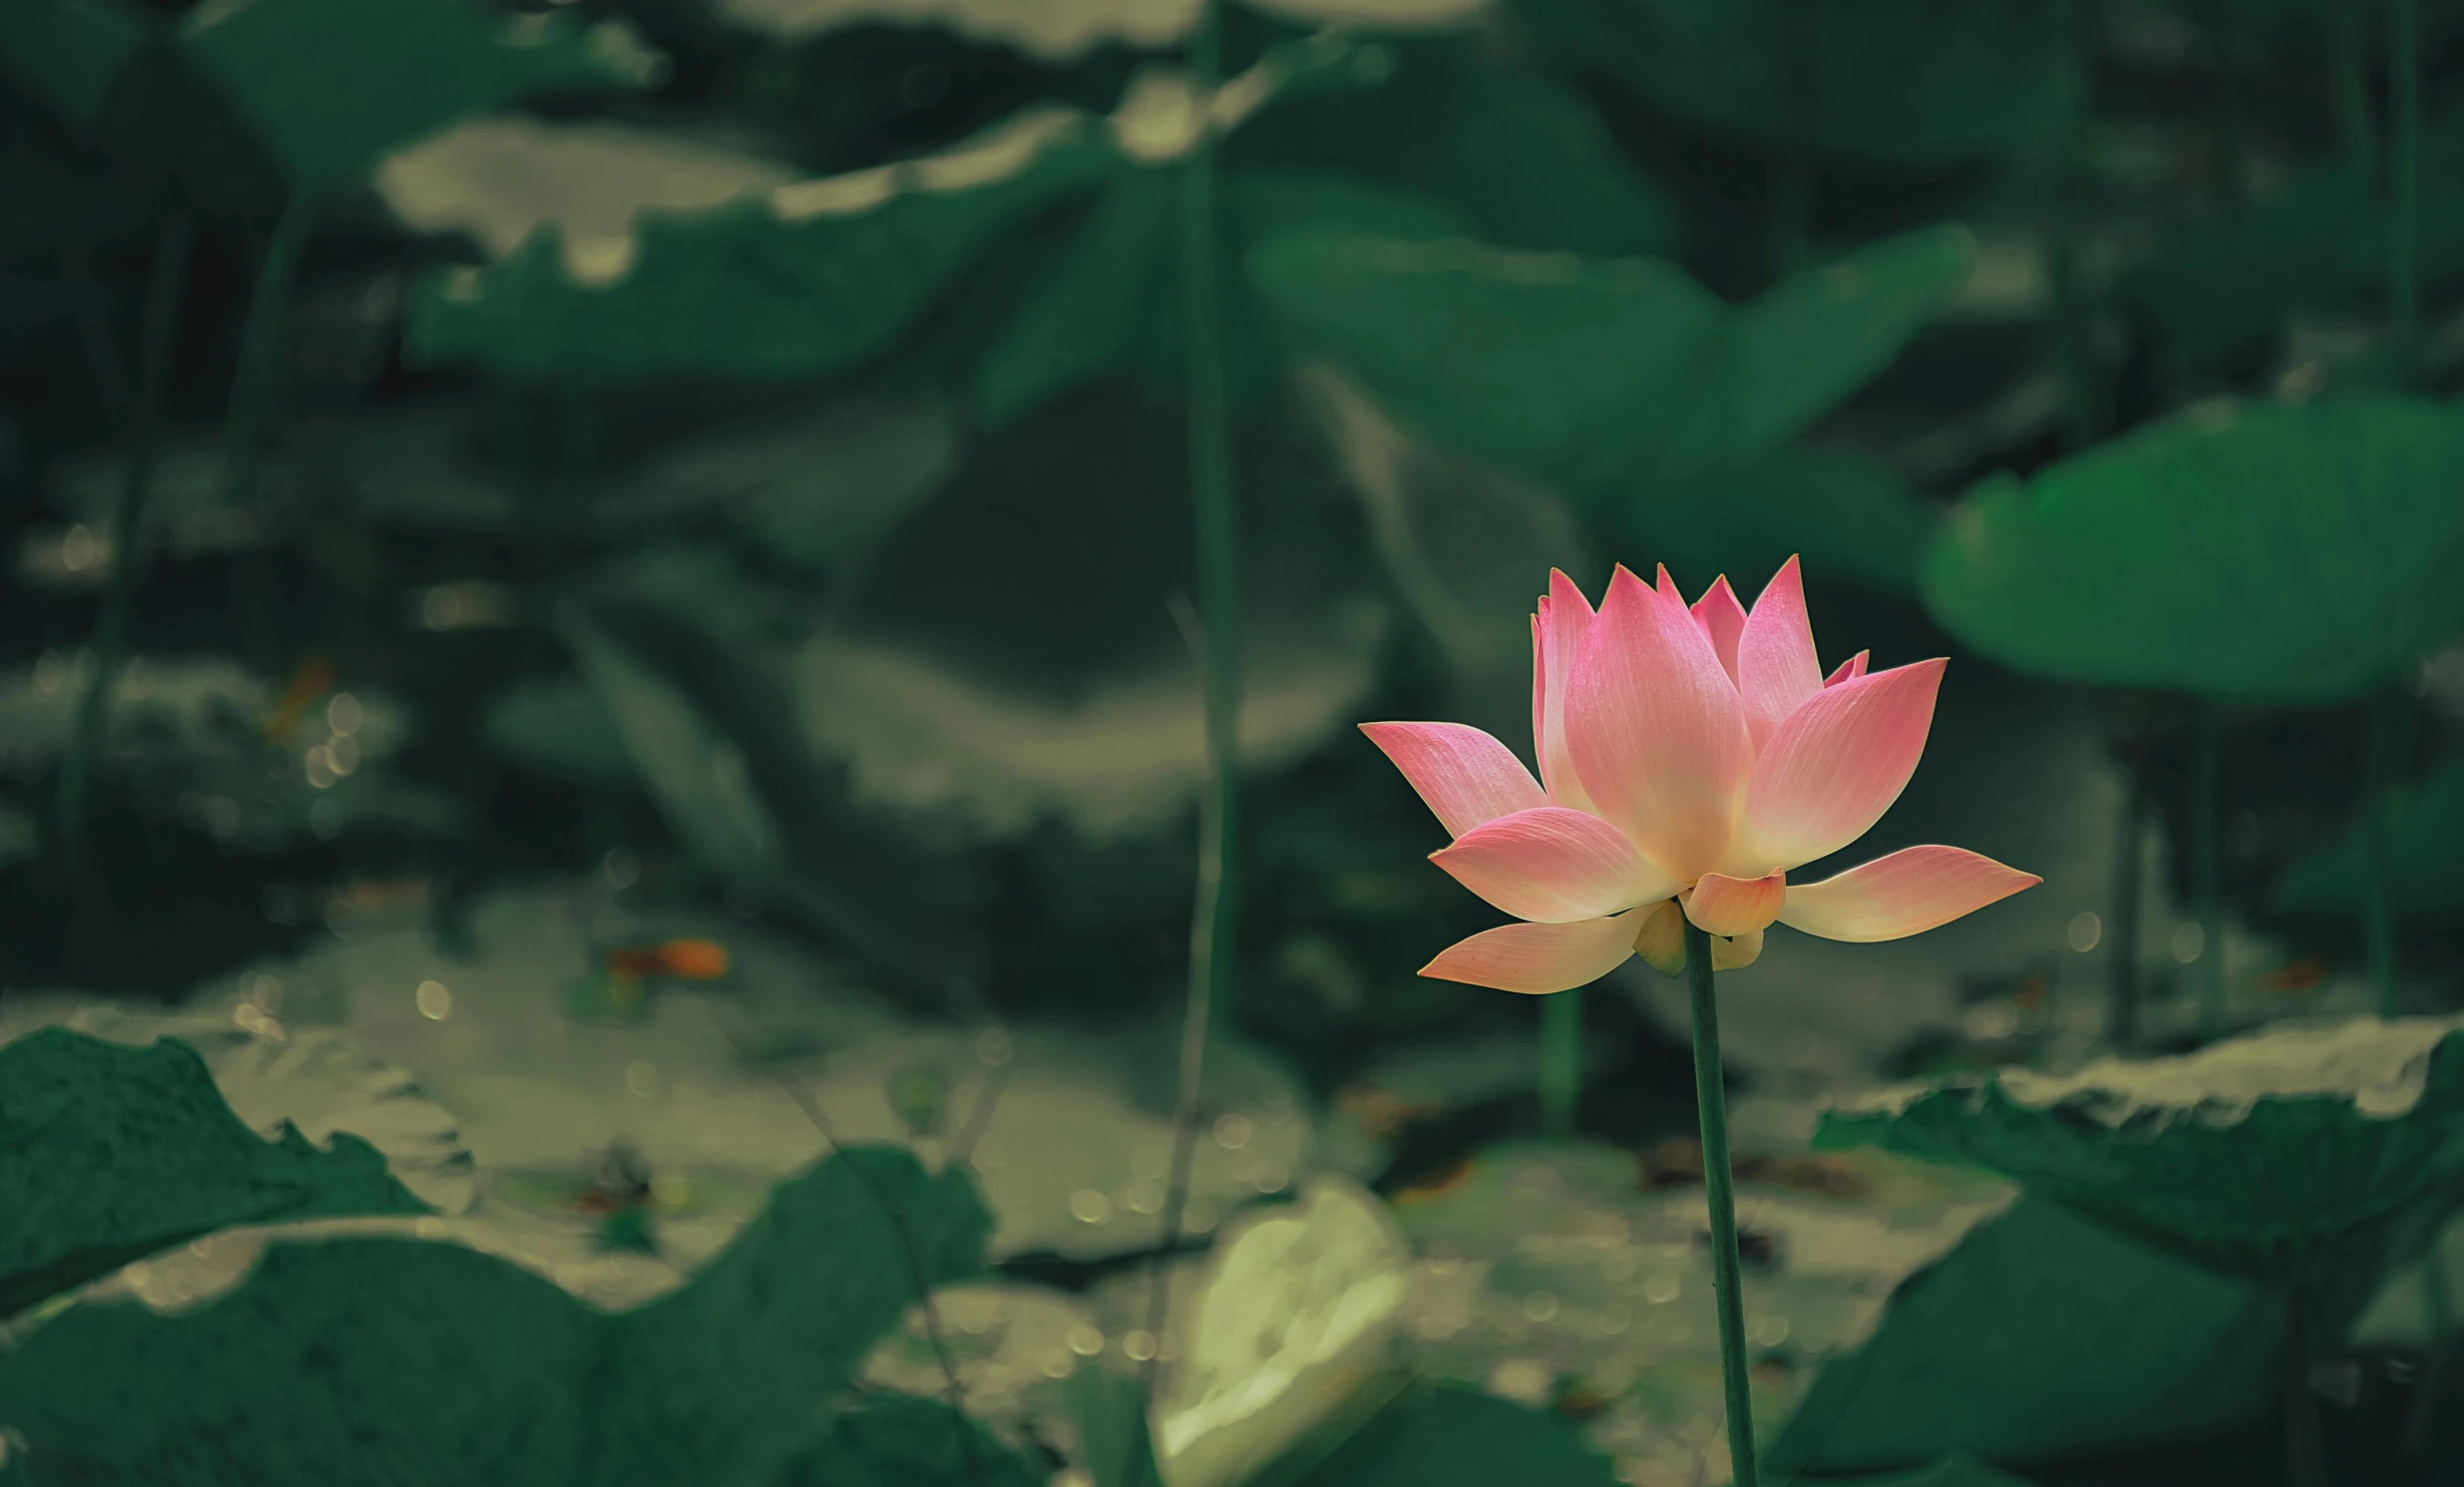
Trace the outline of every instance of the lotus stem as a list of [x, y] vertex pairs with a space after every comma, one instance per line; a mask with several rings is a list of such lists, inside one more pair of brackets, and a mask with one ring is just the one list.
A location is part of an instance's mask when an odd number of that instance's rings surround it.
[[2439, 1237], [2446, 1226], [2442, 1223], [2434, 1233], [2424, 1263], [2425, 1309], [2431, 1333], [2431, 1351], [2405, 1415], [2399, 1438], [2399, 1461], [2417, 1461], [2426, 1447], [2436, 1412], [2436, 1404], [2454, 1360], [2457, 1340], [2454, 1304]]
[[2376, 127], [2371, 115], [2368, 85], [2369, 0], [2330, 0], [2330, 100], [2338, 136], [2353, 168], [2366, 182], [2374, 173], [2377, 150]]
[[2388, 0], [2389, 99], [2388, 332], [2398, 377], [2411, 376], [2418, 309], [2420, 88], [2418, 0]]
[[2399, 976], [2399, 940], [2392, 891], [2389, 839], [2392, 789], [2401, 766], [2402, 696], [2390, 690], [2373, 701], [2368, 711], [2360, 811], [2364, 855], [2361, 916], [2366, 961], [2382, 1017], [2400, 1016], [2403, 1009]]
[[109, 905], [93, 858], [87, 830], [87, 795], [107, 739], [110, 702], [125, 650], [143, 521], [157, 463], [172, 354], [185, 293], [193, 224], [184, 213], [172, 216], [159, 229], [151, 260], [141, 332], [140, 382], [132, 409], [128, 452], [111, 531], [110, 564], [91, 648], [92, 670], [63, 762], [56, 800], [56, 828], [87, 929], [105, 966], [117, 959]]
[[2219, 810], [2222, 739], [2222, 710], [2215, 702], [2202, 699], [2198, 708], [2192, 767], [2188, 831], [2193, 899], [2202, 932], [2200, 983], [2202, 1039], [2211, 1041], [2222, 1035], [2227, 1009], [2228, 988], [2220, 876]]
[[[291, 195], [275, 224], [263, 258], [245, 320], [222, 436], [219, 502], [226, 508], [248, 502], [255, 494], [256, 456], [275, 401], [283, 329], [298, 268], [318, 214], [318, 196], [304, 187]], [[241, 613], [248, 617], [252, 647], [262, 653], [272, 644], [271, 576], [261, 556], [247, 554], [234, 564], [234, 583]]]
[[2138, 1042], [2139, 965], [2138, 958], [2143, 844], [2142, 839], [2144, 800], [2141, 768], [2135, 753], [2127, 758], [2112, 885], [2113, 891], [2107, 1040], [2117, 1053], [2129, 1053]]
[[1728, 1436], [1735, 1487], [1758, 1487], [1741, 1289], [1741, 1268], [1728, 1137], [1710, 935], [1689, 921], [1685, 923], [1686, 971], [1690, 985], [1694, 1061]]
[[1578, 988], [1543, 997], [1538, 1089], [1544, 1134], [1551, 1140], [1570, 1140], [1576, 1131], [1582, 1079], [1583, 990]]
[[2290, 1487], [2328, 1487], [2320, 1422], [2310, 1375], [2313, 1357], [2312, 1299], [2308, 1286], [2295, 1284], [2286, 1292], [2287, 1348], [2289, 1363], [2285, 1395], [2286, 1423], [2287, 1477]]

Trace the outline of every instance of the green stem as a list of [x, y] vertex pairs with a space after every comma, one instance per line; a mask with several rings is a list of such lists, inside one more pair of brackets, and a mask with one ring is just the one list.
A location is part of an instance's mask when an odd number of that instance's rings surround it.
[[1728, 1137], [1710, 935], [1688, 921], [1684, 929], [1693, 1029], [1693, 1053], [1710, 1230], [1714, 1292], [1734, 1487], [1758, 1487], [1741, 1291], [1741, 1268]]
[[2382, 1016], [2394, 1017], [2402, 1013], [2397, 925], [2391, 890], [2391, 867], [2389, 859], [2390, 795], [2403, 763], [2399, 756], [2404, 721], [2401, 694], [2389, 690], [2369, 705], [2360, 806], [2364, 857], [2362, 924], [2366, 960]]
[[317, 214], [317, 197], [304, 188], [291, 196], [277, 220], [261, 264], [245, 322], [223, 430], [220, 495], [225, 506], [246, 502], [253, 494], [255, 457], [274, 400], [281, 342], [292, 286]]
[[2398, 377], [2410, 378], [2418, 314], [2418, 280], [2420, 90], [2417, 0], [2389, 0], [2389, 199], [2387, 259], [2388, 285], [2388, 332]]
[[57, 789], [55, 824], [88, 930], [106, 966], [117, 960], [109, 907], [93, 857], [87, 830], [87, 794], [106, 742], [111, 697], [125, 650], [143, 519], [158, 457], [171, 360], [185, 289], [193, 228], [189, 217], [179, 213], [159, 228], [150, 268], [141, 333], [140, 382], [133, 407], [123, 483], [111, 530], [108, 573], [91, 647], [92, 673], [80, 702]]
[[2376, 127], [2371, 115], [2368, 87], [2369, 0], [2330, 0], [2330, 99], [2338, 137], [2354, 170], [2366, 181], [2374, 174], [2377, 150]]
[[2113, 890], [2107, 1041], [2117, 1053], [2128, 1053], [2138, 1044], [2138, 958], [2142, 864], [2143, 793], [2136, 756], [2125, 759], [2124, 799], [2118, 828]]
[[2457, 1339], [2453, 1298], [2450, 1292], [2443, 1248], [2439, 1242], [2445, 1227], [2442, 1223], [2434, 1233], [2424, 1261], [2425, 1307], [2431, 1334], [2431, 1350], [2399, 1434], [2399, 1460], [2417, 1461], [2426, 1447], [2448, 1371], [2452, 1365]]
[[2200, 701], [2193, 754], [2188, 832], [2193, 899], [2202, 933], [2200, 985], [2202, 1037], [2211, 1041], [2221, 1035], [2226, 1014], [2227, 988], [2219, 857], [2219, 814], [2222, 713], [2216, 702]]
[[1582, 1082], [1583, 990], [1578, 988], [1542, 998], [1542, 1019], [1538, 1092], [1541, 1106], [1544, 1133], [1550, 1140], [1570, 1140], [1576, 1132]]
[[1204, 709], [1209, 768], [1207, 788], [1213, 822], [1206, 873], [1216, 885], [1206, 936], [1216, 1019], [1228, 1016], [1232, 999], [1236, 903], [1239, 664], [1240, 653], [1238, 540], [1224, 358], [1214, 129], [1209, 109], [1217, 83], [1220, 20], [1215, 0], [1206, 0], [1191, 44], [1190, 69], [1202, 112], [1200, 134], [1184, 166], [1181, 222], [1192, 488], [1195, 507], [1200, 620], [1204, 636]]
[[2310, 1379], [2312, 1360], [2311, 1295], [2306, 1287], [2295, 1285], [2286, 1292], [2287, 1344], [2288, 1367], [2285, 1397], [2286, 1419], [2287, 1476], [2290, 1487], [2327, 1487], [2319, 1416]]

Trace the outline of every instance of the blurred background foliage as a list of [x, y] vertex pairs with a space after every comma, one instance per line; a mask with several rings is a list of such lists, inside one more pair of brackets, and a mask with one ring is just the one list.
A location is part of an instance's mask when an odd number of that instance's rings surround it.
[[[1822, 955], [1777, 934], [1762, 965], [1727, 978], [1767, 1432], [1786, 1471], [1916, 1473], [1877, 1480], [2251, 1483], [2274, 1471], [2280, 1319], [2243, 1279], [2085, 1225], [2065, 1207], [1869, 1153], [1813, 1153], [1813, 1113], [1878, 1078], [2175, 1051], [2292, 1015], [2446, 1013], [2464, 1001], [2464, 11], [2444, 0], [1224, 0], [1222, 86], [1192, 83], [1199, 0], [8, 0], [0, 5], [0, 1026], [176, 1034], [246, 1122], [366, 1135], [453, 1237], [609, 1306], [621, 1323], [464, 1260], [390, 1259], [377, 1239], [267, 1268], [264, 1336], [328, 1324], [315, 1298], [377, 1296], [371, 1354], [412, 1346], [417, 1294], [653, 1398], [711, 1336], [745, 1324], [764, 1235], [828, 1233], [858, 1166], [768, 1187], [826, 1150], [773, 1078], [802, 1079], [850, 1137], [976, 1162], [983, 1193], [915, 1197], [953, 1238], [947, 1265], [851, 1257], [863, 1285], [993, 1280], [950, 1294], [977, 1374], [956, 1434], [933, 1367], [886, 1311], [817, 1353], [775, 1337], [780, 1401], [743, 1403], [746, 1441], [698, 1480], [987, 1482], [1152, 1472], [1122, 1421], [1171, 1139], [1170, 1038], [1188, 970], [1203, 679], [1175, 610], [1197, 587], [1179, 194], [1210, 128], [1242, 626], [1233, 970], [1174, 1294], [1273, 1274], [1279, 1243], [1333, 1256], [1290, 1316], [1392, 1283], [1409, 1384], [1335, 1347], [1296, 1391], [1346, 1408], [1267, 1411], [1184, 1460], [1159, 1437], [1169, 1487], [1233, 1481], [1699, 1481], [1725, 1467], [1693, 1227], [1700, 1192], [1676, 984], [1629, 965], [1583, 1006], [1584, 1083], [1568, 1109], [1536, 1099], [1537, 1003], [1411, 973], [1486, 914], [1422, 861], [1440, 832], [1350, 724], [1464, 718], [1527, 739], [1525, 614], [1550, 568], [1664, 563], [1690, 590], [1804, 555], [1825, 661], [1954, 655], [1927, 764], [1876, 846], [1953, 839], [2042, 874], [2040, 891], [1934, 936]], [[2375, 1481], [2442, 1480], [2464, 1455], [2442, 1267], [2464, 1244], [2357, 1259], [2325, 1290], [2329, 1439]], [[551, 1483], [636, 1443], [576, 1381], [520, 1462], [485, 1454], [402, 1458]], [[394, 1199], [194, 1197], [112, 1257], [278, 1217], [388, 1212]], [[171, 1304], [232, 1284], [256, 1251], [195, 1246], [154, 1275], [77, 1281]], [[185, 1357], [137, 1317], [51, 1334], [97, 1368], [140, 1354]], [[214, 1396], [75, 1480], [147, 1480]], [[857, 1386], [819, 1437], [761, 1413]]]

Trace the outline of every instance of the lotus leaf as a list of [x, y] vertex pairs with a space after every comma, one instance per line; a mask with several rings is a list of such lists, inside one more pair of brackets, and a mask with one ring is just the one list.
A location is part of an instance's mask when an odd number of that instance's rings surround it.
[[285, 1121], [272, 1141], [261, 1138], [232, 1113], [195, 1050], [172, 1039], [132, 1048], [61, 1028], [47, 1028], [0, 1047], [0, 1316], [7, 1316], [146, 1256], [234, 1225], [347, 1215], [424, 1213], [427, 1209], [387, 1173], [384, 1157], [356, 1136], [336, 1132], [321, 1151]]
[[2299, 705], [2351, 698], [2387, 680], [2464, 626], [2464, 586], [2453, 581], [2464, 547], [2464, 411], [2408, 398], [2353, 398], [2296, 405], [2204, 406], [2053, 465], [2026, 482], [1996, 476], [1969, 494], [1938, 531], [1925, 560], [1924, 591], [1929, 612], [1957, 638], [2001, 662], [2026, 671], [2086, 682], [2180, 690], [2223, 699]]
[[[2464, 759], [2456, 759], [2419, 781], [2397, 789], [2385, 806], [2387, 821], [2387, 884], [2392, 906], [2399, 911], [2434, 915], [2464, 907]], [[2279, 909], [2351, 912], [2363, 905], [2366, 857], [2362, 826], [2355, 825], [2323, 850], [2291, 866], [2275, 886], [2274, 898]]]
[[2227, 1275], [2276, 1284], [2313, 1285], [2335, 1256], [2381, 1242], [2405, 1222], [2464, 1190], [2464, 1020], [2363, 1020], [2341, 1024], [2288, 1025], [2218, 1043], [2184, 1057], [2139, 1061], [2106, 1059], [2059, 1078], [2015, 1069], [1876, 1095], [1826, 1116], [1817, 1143], [1832, 1147], [1875, 1145], [1929, 1159], [1980, 1166]]

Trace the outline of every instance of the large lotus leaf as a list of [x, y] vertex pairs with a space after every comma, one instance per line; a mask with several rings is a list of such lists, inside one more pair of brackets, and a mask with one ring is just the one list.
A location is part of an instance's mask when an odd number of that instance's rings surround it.
[[378, 1480], [493, 1482], [515, 1487], [695, 1482], [767, 1487], [815, 1441], [815, 1404], [843, 1385], [874, 1339], [897, 1321], [918, 1286], [962, 1278], [978, 1265], [986, 1218], [960, 1174], [927, 1175], [906, 1153], [862, 1148], [779, 1187], [768, 1213], [689, 1287], [634, 1311], [609, 1316], [499, 1258], [451, 1245], [373, 1238], [274, 1248], [242, 1288], [192, 1313], [165, 1317], [134, 1303], [83, 1303], [46, 1322], [0, 1360], [0, 1410], [39, 1470], [98, 1484], [247, 1480], [282, 1487]]
[[[2429, 914], [2464, 908], [2464, 758], [2457, 758], [2423, 779], [2396, 790], [2386, 805], [2386, 866], [2390, 900], [2398, 911]], [[2275, 886], [2273, 898], [2278, 908], [2298, 911], [2354, 911], [2365, 904], [2368, 862], [2364, 828], [2357, 822], [2332, 844], [2289, 868]]]
[[2265, 1410], [2274, 1395], [2283, 1325], [2282, 1303], [2254, 1287], [2212, 1274], [2041, 1199], [2025, 1198], [1972, 1231], [1955, 1250], [1902, 1283], [1868, 1339], [1825, 1365], [1765, 1452], [1773, 1471], [1854, 1472], [1905, 1467], [1962, 1449], [1995, 1460], [2025, 1461], [2116, 1449], [2220, 1428]]
[[1517, 0], [1516, 7], [1555, 56], [1572, 65], [1605, 71], [1688, 123], [1770, 150], [1803, 146], [1850, 159], [1915, 169], [1942, 169], [2044, 149], [2081, 101], [2066, 8], [2052, 0], [2012, 0], [1982, 7], [1955, 0], [1900, 0], [1844, 6], [1777, 0]]
[[1938, 227], [1874, 244], [1836, 264], [1787, 280], [1752, 305], [1731, 309], [1669, 262], [1519, 252], [1460, 242], [1415, 243], [1331, 229], [1297, 229], [1269, 239], [1249, 258], [1249, 270], [1299, 350], [1333, 356], [1397, 418], [1436, 441], [1602, 501], [1649, 489], [1709, 464], [1759, 454], [1786, 440], [1881, 370], [1967, 277], [1973, 242], [1962, 229]]
[[2332, 1255], [2385, 1234], [2398, 1223], [2464, 1189], [2464, 1022], [2446, 1019], [2363, 1020], [2337, 1025], [2288, 1025], [2219, 1043], [2185, 1057], [2143, 1061], [2103, 1060], [2065, 1077], [2008, 1069], [1921, 1090], [1891, 1090], [1825, 1116], [1818, 1145], [1878, 1145], [1911, 1155], [1983, 1167], [2227, 1274], [2308, 1284]]
[[1675, 246], [1676, 210], [1620, 151], [1590, 103], [1580, 93], [1538, 74], [1502, 69], [1476, 45], [1445, 41], [1400, 45], [1393, 77], [1373, 89], [1309, 99], [1262, 116], [1226, 145], [1226, 167], [1339, 172], [1420, 191], [1465, 213], [1477, 235], [1499, 245], [1604, 254], [1669, 251]]
[[820, 1440], [800, 1451], [775, 1479], [775, 1487], [1046, 1487], [1047, 1476], [970, 1420], [934, 1399], [889, 1397], [838, 1414]]
[[286, 1122], [275, 1140], [263, 1140], [230, 1111], [197, 1053], [175, 1040], [134, 1048], [52, 1027], [0, 1047], [0, 1316], [6, 1316], [138, 1259], [225, 1227], [338, 1215], [423, 1213], [427, 1209], [388, 1174], [383, 1156], [357, 1137], [336, 1132], [322, 1152]]
[[1395, 1401], [1313, 1472], [1301, 1478], [1299, 1487], [1482, 1487], [1506, 1481], [1538, 1487], [1607, 1487], [1617, 1480], [1607, 1459], [1591, 1449], [1576, 1422], [1461, 1386], [1443, 1385], [1418, 1389]]
[[552, 15], [509, 17], [468, 0], [233, 0], [192, 9], [175, 36], [183, 59], [222, 91], [293, 185], [313, 186], [357, 181], [381, 156], [465, 116], [498, 109], [532, 94], [640, 86], [654, 77], [654, 61], [612, 29], [584, 30]]
[[[1182, 368], [1181, 243], [1178, 209], [1186, 176], [1168, 167], [1149, 167], [1123, 178], [1094, 209], [1067, 251], [1031, 292], [975, 372], [978, 408], [991, 425], [1010, 422], [1075, 384], [1128, 365], [1141, 367], [1166, 380], [1178, 380]], [[1464, 224], [1438, 202], [1408, 192], [1369, 186], [1331, 176], [1253, 171], [1228, 174], [1221, 183], [1221, 261], [1236, 265], [1257, 241], [1301, 223], [1330, 224], [1405, 239], [1422, 240], [1458, 235]], [[1265, 384], [1275, 362], [1265, 318], [1236, 273], [1224, 281], [1227, 377], [1235, 394], [1252, 393]]]
[[1926, 558], [1924, 585], [1929, 612], [1960, 640], [2015, 668], [2074, 680], [2181, 690], [2222, 698], [2284, 703], [2327, 702], [2367, 691], [2464, 626], [2464, 585], [2452, 580], [2464, 554], [2464, 412], [2424, 401], [2369, 398], [2195, 410], [2044, 469], [2025, 484], [2000, 476], [1975, 489], [1942, 525]]

